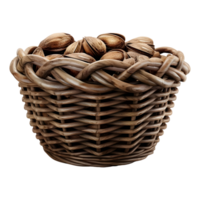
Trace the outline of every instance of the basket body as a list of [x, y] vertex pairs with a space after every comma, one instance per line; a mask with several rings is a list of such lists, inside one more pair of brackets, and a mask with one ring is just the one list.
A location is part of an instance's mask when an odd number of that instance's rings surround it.
[[159, 140], [159, 136], [162, 135], [171, 114], [171, 109], [174, 105], [173, 102], [176, 98], [175, 94], [178, 91], [176, 87], [165, 89], [153, 89], [147, 92], [136, 94], [113, 92], [106, 95], [98, 95], [84, 94], [78, 90], [66, 90], [63, 95], [51, 95], [37, 87], [25, 87], [21, 86], [21, 91], [27, 112], [27, 116], [30, 120], [30, 125], [33, 126], [33, 130], [47, 154], [52, 158], [58, 161], [64, 162], [75, 165], [91, 166], [104, 166], [121, 165], [144, 159], [154, 151], [155, 147]]
[[[180, 85], [180, 81], [173, 81], [170, 87], [161, 87], [162, 83], [154, 74], [155, 81], [148, 89], [129, 92], [116, 84], [118, 80], [112, 84], [118, 86], [115, 88], [109, 88], [108, 79], [105, 78], [108, 91], [94, 93], [90, 88], [85, 89], [85, 83], [89, 84], [89, 78], [83, 82], [78, 81], [78, 85], [72, 81], [64, 77], [61, 70], [54, 70], [55, 80], [51, 79], [47, 80], [39, 79], [33, 71], [33, 65], [30, 60], [32, 57], [27, 58], [26, 54], [18, 52], [18, 57], [13, 60], [11, 64], [11, 71], [18, 81], [21, 88], [21, 92], [30, 123], [45, 152], [53, 159], [62, 162], [74, 165], [104, 167], [128, 164], [137, 161], [142, 160], [154, 152], [156, 144], [160, 141], [158, 137], [162, 135], [171, 114], [171, 109], [174, 105], [173, 101], [177, 98], [175, 95], [178, 91], [177, 87]], [[17, 72], [16, 67], [20, 62], [21, 57], [21, 65], [24, 65], [25, 73], [23, 76]], [[49, 82], [55, 82], [58, 86], [58, 82], [63, 88], [50, 89]], [[182, 78], [184, 73], [174, 71]], [[98, 72], [102, 77], [106, 77], [102, 72]], [[186, 66], [183, 71], [188, 73]], [[170, 79], [170, 77], [165, 76], [164, 79]], [[152, 82], [154, 79], [150, 75], [149, 75]], [[141, 75], [141, 81], [145, 78]], [[43, 60], [40, 65], [44, 65]], [[105, 83], [103, 81], [99, 79], [101, 83]], [[39, 57], [35, 55], [34, 59]], [[161, 63], [161, 66], [165, 65]]]

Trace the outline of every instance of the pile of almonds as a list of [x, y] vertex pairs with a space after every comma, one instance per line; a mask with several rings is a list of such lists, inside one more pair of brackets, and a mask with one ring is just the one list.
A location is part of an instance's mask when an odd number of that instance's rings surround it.
[[[135, 64], [137, 62], [148, 59], [152, 57], [157, 57], [162, 59], [166, 56], [161, 56], [156, 50], [155, 52], [153, 40], [147, 37], [138, 37], [125, 42], [125, 38], [123, 35], [116, 33], [108, 33], [99, 35], [97, 38], [93, 37], [85, 37], [81, 40], [75, 41], [73, 37], [69, 34], [65, 33], [56, 33], [49, 36], [40, 42], [39, 46], [34, 50], [33, 54], [38, 55], [45, 57], [49, 60], [65, 57], [80, 60], [87, 63], [92, 63], [99, 60], [112, 59], [121, 61], [127, 63], [131, 65]], [[70, 70], [67, 72], [74, 76], [76, 76], [79, 72], [74, 70]], [[36, 72], [40, 66], [35, 66], [35, 70]]]

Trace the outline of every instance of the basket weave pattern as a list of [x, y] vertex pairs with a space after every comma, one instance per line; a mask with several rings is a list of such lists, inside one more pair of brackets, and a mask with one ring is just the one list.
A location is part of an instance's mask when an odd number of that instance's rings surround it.
[[[128, 164], [145, 158], [149, 155], [153, 153], [156, 145], [159, 141], [159, 136], [161, 136], [172, 113], [171, 109], [174, 105], [175, 95], [178, 91], [177, 87], [180, 85], [180, 81], [185, 81], [190, 69], [189, 65], [184, 61], [184, 55], [179, 51], [166, 47], [155, 49], [161, 53], [166, 52], [171, 54], [164, 62], [159, 58], [142, 61], [130, 66], [119, 61], [113, 60], [104, 60], [89, 64], [79, 61], [67, 58], [60, 58], [49, 61], [42, 57], [31, 54], [35, 47], [30, 47], [24, 51], [19, 49], [17, 53], [17, 57], [11, 62], [10, 69], [12, 73], [19, 82], [19, 84], [27, 112], [27, 116], [30, 120], [30, 125], [33, 126], [33, 131], [43, 147], [45, 152], [52, 158], [58, 161], [75, 165], [84, 166], [95, 166], [102, 167]], [[81, 72], [75, 77], [70, 76], [64, 69], [71, 67], [75, 67]], [[109, 75], [105, 70], [111, 68], [121, 73], [116, 77]], [[33, 63], [42, 67], [35, 73], [33, 69]], [[25, 75], [17, 71], [17, 65], [24, 69]], [[53, 75], [54, 79], [48, 76], [49, 72]], [[149, 73], [148, 70], [154, 70], [154, 74]], [[129, 77], [133, 77], [132, 81]]]

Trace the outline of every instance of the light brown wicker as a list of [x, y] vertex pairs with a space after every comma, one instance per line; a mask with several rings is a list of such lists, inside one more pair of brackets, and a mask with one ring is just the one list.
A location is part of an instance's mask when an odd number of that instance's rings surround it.
[[[19, 49], [17, 53], [17, 57], [12, 60], [10, 67], [10, 71], [19, 82], [19, 84], [27, 112], [27, 116], [30, 120], [30, 125], [33, 126], [33, 131], [43, 147], [45, 152], [52, 158], [58, 161], [74, 165], [85, 166], [94, 166], [103, 167], [128, 164], [145, 158], [154, 152], [155, 147], [159, 140], [159, 136], [161, 136], [172, 113], [171, 109], [174, 105], [175, 95], [178, 91], [177, 87], [179, 86], [181, 81], [186, 81], [186, 75], [190, 72], [190, 67], [184, 60], [184, 55], [180, 52], [168, 47], [157, 48], [156, 51], [169, 54], [165, 61], [159, 58], [153, 58], [138, 62], [132, 65], [116, 60], [101, 60], [90, 64], [77, 60], [69, 58], [58, 58], [49, 61], [44, 57], [32, 54], [36, 47], [30, 47], [25, 50]], [[75, 69], [81, 72], [75, 77], [70, 75], [63, 69]], [[111, 76], [107, 71], [108, 69], [119, 72], [119, 76]], [[40, 66], [36, 74], [33, 69], [33, 64]], [[47, 76], [50, 72], [54, 78]], [[154, 74], [148, 72], [150, 69]], [[25, 75], [19, 72], [24, 71]]]

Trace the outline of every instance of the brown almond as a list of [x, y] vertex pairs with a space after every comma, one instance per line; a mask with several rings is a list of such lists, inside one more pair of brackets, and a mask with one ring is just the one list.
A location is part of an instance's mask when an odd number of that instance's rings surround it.
[[58, 52], [66, 49], [70, 44], [74, 42], [74, 38], [69, 34], [65, 33], [57, 33], [53, 34], [49, 36], [42, 41], [40, 42], [39, 47], [41, 47], [43, 50], [52, 51]]
[[100, 60], [109, 59], [111, 59], [123, 61], [123, 60], [128, 58], [129, 57], [128, 55], [124, 50], [120, 49], [115, 49], [117, 50], [112, 50], [103, 55]]
[[77, 41], [69, 45], [66, 49], [64, 53], [64, 55], [70, 54], [73, 53], [78, 53], [83, 52], [82, 45], [82, 40], [78, 40], [80, 41]]
[[105, 52], [106, 54], [106, 46], [100, 39], [92, 37], [85, 37], [83, 40], [83, 48], [85, 52], [95, 58], [101, 57]]
[[123, 49], [125, 46], [125, 37], [122, 35], [115, 33], [109, 33], [105, 34], [102, 34], [97, 37], [98, 38], [103, 41], [106, 45], [107, 49]]
[[154, 52], [154, 49], [153, 49], [148, 45], [144, 43], [130, 43], [126, 46], [128, 50], [128, 51], [132, 51], [145, 55], [149, 56], [153, 56]]
[[152, 39], [148, 37], [139, 37], [132, 39], [125, 43], [128, 43], [126, 44], [131, 43], [145, 43], [151, 46], [155, 44], [154, 43]]
[[85, 53], [73, 53], [65, 55], [65, 57], [76, 59], [82, 61], [89, 63], [91, 63], [96, 61], [93, 57]]

